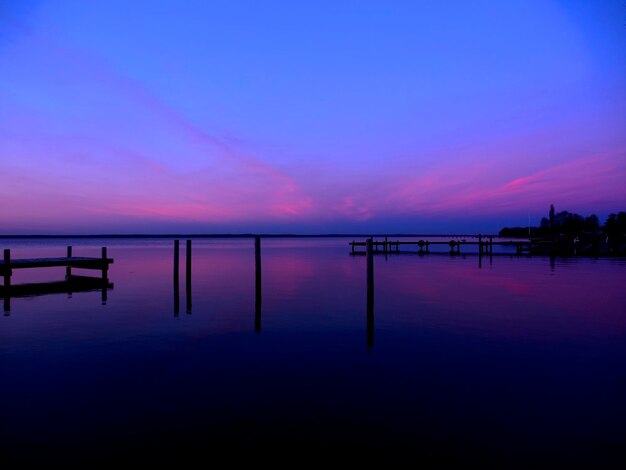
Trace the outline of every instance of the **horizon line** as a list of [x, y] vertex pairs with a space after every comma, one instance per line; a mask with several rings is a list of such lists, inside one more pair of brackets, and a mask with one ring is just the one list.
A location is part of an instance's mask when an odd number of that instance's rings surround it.
[[337, 233], [313, 234], [275, 233], [255, 233], [248, 232], [244, 233], [203, 233], [199, 234], [181, 233], [143, 234], [138, 233], [124, 234], [13, 234], [9, 235], [5, 234], [0, 234], [0, 239], [54, 238], [252, 238], [256, 237], [267, 238], [325, 238], [390, 237], [467, 237], [490, 236], [497, 237], [500, 235], [485, 233], [460, 233], [456, 234], [446, 233], [433, 234], [419, 233]]

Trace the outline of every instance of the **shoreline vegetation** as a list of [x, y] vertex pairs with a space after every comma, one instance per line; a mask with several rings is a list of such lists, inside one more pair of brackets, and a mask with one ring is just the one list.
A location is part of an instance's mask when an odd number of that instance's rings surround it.
[[535, 254], [610, 256], [626, 256], [626, 212], [622, 212], [610, 214], [604, 224], [600, 225], [599, 218], [594, 214], [586, 217], [566, 211], [556, 213], [554, 205], [550, 205], [548, 216], [542, 218], [539, 227], [506, 227], [499, 231], [499, 237], [530, 239], [532, 243], [531, 253]]

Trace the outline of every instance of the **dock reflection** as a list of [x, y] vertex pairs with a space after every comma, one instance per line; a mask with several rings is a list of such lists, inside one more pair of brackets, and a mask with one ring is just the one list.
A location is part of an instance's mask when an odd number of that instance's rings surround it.
[[62, 281], [57, 281], [36, 283], [14, 284], [0, 287], [0, 297], [3, 297], [3, 309], [5, 314], [9, 314], [11, 307], [11, 298], [17, 298], [34, 297], [38, 296], [64, 293], [71, 297], [72, 293], [87, 292], [101, 292], [101, 300], [103, 305], [106, 305], [108, 290], [112, 290], [115, 286], [107, 278], [72, 275]]
[[[174, 255], [173, 276], [174, 316], [178, 316], [180, 312], [180, 285], [179, 278], [180, 244], [179, 240], [174, 240]], [[186, 314], [192, 314], [192, 277], [191, 248], [192, 250], [191, 240], [186, 240], [186, 274], [185, 278], [186, 296]]]

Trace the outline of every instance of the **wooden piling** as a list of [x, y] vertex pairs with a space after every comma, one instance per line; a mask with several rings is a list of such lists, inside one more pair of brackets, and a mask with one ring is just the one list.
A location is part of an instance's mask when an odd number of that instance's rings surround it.
[[179, 249], [180, 245], [179, 240], [174, 240], [174, 255], [173, 274], [175, 279], [177, 280], [179, 276]]
[[192, 253], [192, 241], [187, 239], [186, 244], [186, 274], [187, 278], [191, 278]]
[[101, 248], [102, 268], [102, 277], [103, 281], [109, 280], [108, 279], [108, 271], [107, 254], [107, 250], [106, 246]]
[[191, 315], [191, 307], [192, 309], [191, 300], [191, 268], [192, 244], [191, 240], [187, 240], [186, 243], [186, 313]]
[[371, 284], [373, 287], [373, 243], [371, 237], [366, 243], [367, 269], [367, 281], [368, 289]]
[[374, 270], [373, 253], [372, 246], [373, 244], [371, 239], [368, 239], [367, 244], [367, 278], [368, 300], [371, 293], [372, 299], [373, 301], [374, 274]]
[[11, 267], [11, 260], [10, 249], [4, 249], [4, 288], [6, 289], [10, 288], [11, 280], [11, 276], [12, 272]]
[[3, 290], [4, 288], [3, 309], [7, 316], [10, 311], [10, 298], [11, 294], [10, 292], [11, 282], [10, 249], [4, 249], [4, 271]]
[[255, 236], [255, 331], [260, 333], [261, 329], [262, 298], [262, 279], [261, 256], [261, 240], [260, 236]]
[[174, 304], [174, 316], [178, 316], [180, 308], [180, 301], [179, 278], [179, 251], [180, 245], [179, 240], [174, 240], [174, 252], [173, 275]]
[[106, 246], [101, 248], [102, 268], [101, 274], [102, 276], [102, 286], [101, 297], [102, 305], [106, 305], [108, 293], [107, 291], [108, 283], [108, 271], [107, 254], [107, 250]]
[[[66, 279], [69, 279], [71, 276], [72, 271], [70, 266], [67, 266], [66, 269]], [[67, 246], [67, 259], [72, 258], [72, 246]]]

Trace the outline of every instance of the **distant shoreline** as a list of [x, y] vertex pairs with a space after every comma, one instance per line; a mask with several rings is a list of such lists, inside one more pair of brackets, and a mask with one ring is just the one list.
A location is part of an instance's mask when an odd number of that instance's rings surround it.
[[392, 237], [477, 237], [481, 235], [485, 237], [493, 236], [495, 239], [499, 235], [481, 234], [428, 234], [394, 233], [324, 234], [282, 234], [246, 233], [244, 234], [104, 234], [78, 235], [74, 234], [62, 235], [51, 234], [41, 235], [26, 235], [22, 234], [12, 235], [0, 235], [0, 239], [58, 239], [71, 238], [94, 239], [131, 239], [144, 238], [165, 239], [188, 238], [253, 238], [257, 236], [264, 238], [366, 238], [373, 237], [377, 238]]

